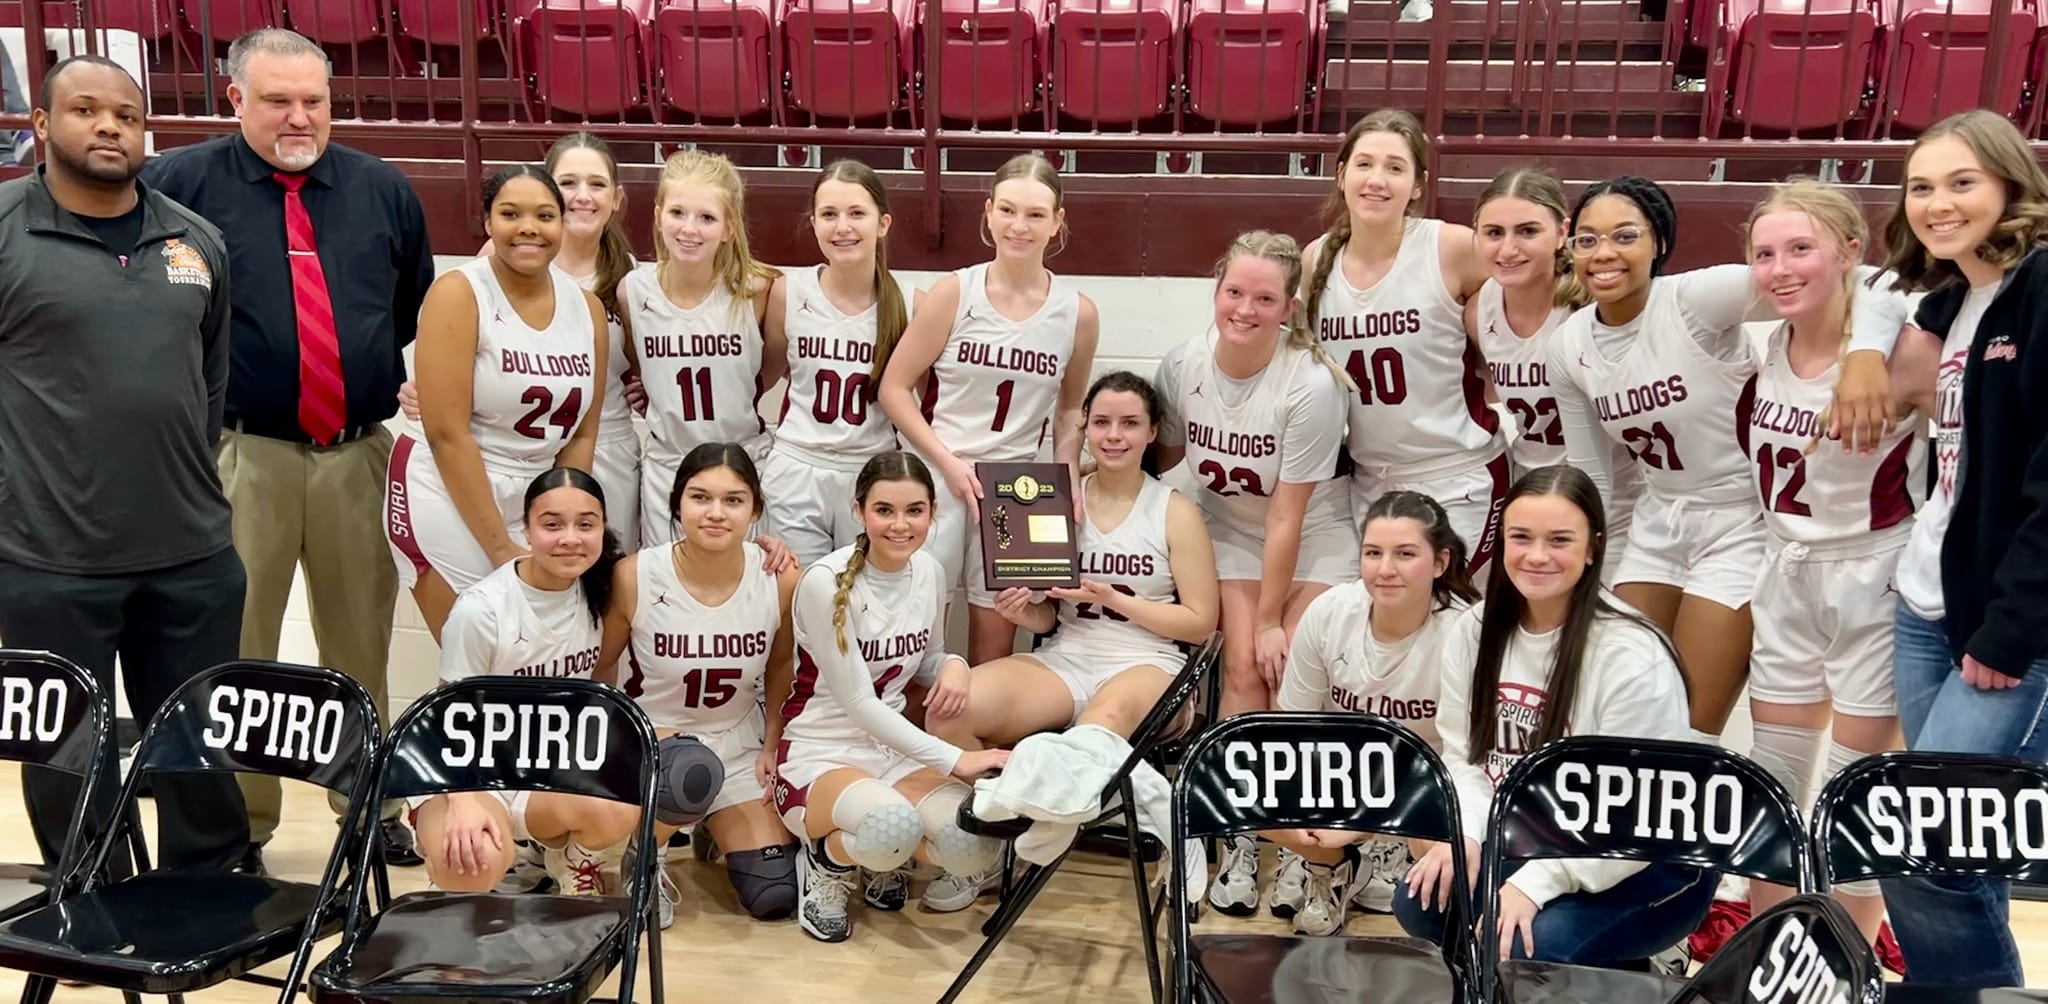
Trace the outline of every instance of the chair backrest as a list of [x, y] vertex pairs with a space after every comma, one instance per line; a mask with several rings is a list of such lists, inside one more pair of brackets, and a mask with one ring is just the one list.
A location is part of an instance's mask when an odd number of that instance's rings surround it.
[[1843, 907], [1825, 893], [1793, 896], [1754, 918], [1727, 941], [1674, 998], [1670, 1004], [1759, 1004], [1763, 1002], [1825, 1002], [1829, 1004], [1881, 1004], [1885, 988], [1875, 955]]
[[0, 760], [44, 766], [81, 777], [96, 777], [98, 761], [111, 737], [111, 715], [105, 693], [91, 675], [69, 661], [48, 652], [0, 649]]
[[406, 797], [457, 791], [492, 790], [550, 791], [591, 796], [640, 805], [651, 805], [655, 771], [652, 725], [634, 701], [621, 691], [587, 680], [486, 676], [441, 685], [414, 703], [394, 724], [380, 786], [381, 797]]
[[[1187, 875], [1181, 851], [1186, 840], [1261, 830], [1306, 828], [1344, 830], [1447, 841], [1453, 851], [1454, 893], [1447, 930], [1469, 933], [1472, 913], [1455, 787], [1441, 759], [1425, 740], [1390, 719], [1347, 712], [1268, 712], [1240, 714], [1213, 725], [1190, 746], [1174, 785], [1172, 811], [1173, 904], [1176, 987], [1190, 987], [1189, 921], [1185, 902]], [[1444, 957], [1462, 982], [1472, 976], [1469, 936], [1444, 946]]]
[[178, 688], [148, 725], [134, 759], [136, 772], [229, 770], [286, 777], [352, 795], [374, 772], [382, 725], [375, 703], [359, 682], [330, 668], [241, 659], [208, 669]]
[[1905, 875], [1954, 874], [1997, 877], [2033, 884], [2048, 883], [2048, 766], [1982, 755], [1893, 752], [1860, 759], [1833, 777], [1816, 800], [1813, 834], [1821, 890], [1837, 882]]

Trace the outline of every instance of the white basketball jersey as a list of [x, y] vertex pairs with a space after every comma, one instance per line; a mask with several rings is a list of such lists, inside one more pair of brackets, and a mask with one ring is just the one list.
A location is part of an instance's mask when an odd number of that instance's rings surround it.
[[[607, 322], [607, 351], [606, 378], [602, 393], [602, 409], [600, 413], [600, 437], [606, 439], [623, 438], [629, 434], [637, 435], [633, 428], [631, 411], [625, 399], [624, 382], [629, 366], [626, 356], [621, 326], [615, 318]], [[569, 276], [572, 282], [585, 291], [594, 292], [597, 278], [595, 273], [588, 276]]]
[[[1170, 566], [1166, 515], [1175, 490], [1155, 478], [1148, 478], [1128, 513], [1112, 531], [1099, 531], [1090, 515], [1080, 524], [1078, 545], [1081, 577], [1104, 583], [1118, 592], [1153, 602], [1176, 603], [1178, 596]], [[1115, 660], [1144, 658], [1176, 652], [1174, 643], [1114, 612], [1091, 603], [1059, 602], [1057, 632], [1049, 644], [1069, 653]]]
[[492, 271], [490, 258], [477, 258], [458, 266], [475, 295], [480, 316], [472, 386], [471, 433], [488, 472], [526, 477], [547, 470], [591, 409], [598, 406], [600, 393], [595, 380], [595, 334], [583, 291], [568, 277], [551, 269], [556, 309], [546, 328], [532, 329], [514, 309]]
[[[789, 382], [775, 436], [780, 447], [795, 449], [811, 465], [857, 472], [869, 457], [895, 448], [895, 431], [874, 396], [873, 375], [878, 309], [875, 304], [855, 316], [842, 313], [821, 289], [820, 266], [786, 271], [784, 330], [786, 336]], [[898, 279], [907, 311], [914, 300], [914, 289]]]
[[1808, 544], [1830, 544], [1905, 525], [1924, 498], [1926, 440], [1914, 423], [1903, 423], [1882, 441], [1873, 457], [1844, 454], [1836, 443], [1815, 441], [1824, 433], [1819, 417], [1832, 403], [1840, 363], [1813, 378], [1802, 378], [1793, 371], [1787, 353], [1791, 328], [1782, 322], [1759, 333], [1751, 330], [1752, 349], [1760, 363], [1749, 420], [1741, 429], [1743, 450], [1750, 456], [1752, 477], [1762, 503], [1766, 528], [1778, 539]]
[[[1348, 451], [1360, 469], [1382, 477], [1417, 478], [1484, 464], [1502, 447], [1499, 418], [1487, 404], [1480, 360], [1465, 333], [1462, 308], [1448, 288], [1440, 260], [1438, 219], [1409, 219], [1396, 258], [1386, 274], [1369, 290], [1357, 290], [1345, 279], [1341, 262], [1333, 263], [1318, 305], [1318, 336], [1326, 350], [1358, 386], [1349, 406]], [[1318, 243], [1317, 253], [1343, 253]]]
[[[1266, 512], [1282, 479], [1290, 391], [1303, 379], [1333, 379], [1309, 351], [1281, 344], [1260, 374], [1242, 382], [1225, 376], [1213, 363], [1217, 333], [1212, 329], [1202, 338], [1184, 346], [1179, 362], [1176, 410], [1185, 430], [1185, 468], [1195, 476], [1197, 503], [1209, 525], [1228, 525], [1263, 540]], [[1304, 536], [1333, 518], [1349, 519], [1348, 487], [1333, 476], [1314, 487], [1302, 529]]]
[[1626, 328], [1618, 359], [1609, 359], [1594, 343], [1595, 309], [1575, 311], [1553, 334], [1552, 381], [1573, 381], [1584, 395], [1603, 431], [1637, 462], [1644, 493], [1663, 499], [1713, 505], [1749, 503], [1755, 498], [1739, 431], [1748, 421], [1755, 360], [1726, 361], [1708, 354], [1680, 308], [1681, 276], [1653, 279], [1646, 307]]
[[[892, 710], [901, 713], [906, 706], [905, 687], [921, 673], [931, 654], [943, 651], [944, 638], [934, 636], [946, 591], [942, 585], [943, 571], [938, 561], [920, 550], [902, 571], [889, 575], [869, 564], [858, 574], [847, 599], [845, 635], [850, 652], [857, 654], [868, 666], [877, 696]], [[870, 746], [877, 741], [856, 725], [822, 689], [811, 652], [838, 645], [833, 623], [810, 624], [799, 609], [792, 624], [798, 662], [792, 693], [784, 707], [784, 740], [794, 742]], [[805, 577], [822, 576], [833, 580], [845, 569], [854, 549], [850, 546], [839, 549], [805, 571]]]
[[736, 298], [719, 282], [699, 305], [687, 309], [674, 304], [660, 286], [658, 266], [647, 266], [631, 272], [621, 284], [620, 298], [629, 318], [648, 399], [649, 458], [671, 468], [695, 446], [709, 442], [734, 442], [749, 446], [750, 455], [763, 456], [768, 429], [758, 412], [763, 343], [751, 298]]
[[639, 551], [636, 574], [638, 597], [632, 616], [626, 693], [635, 698], [654, 724], [695, 734], [725, 731], [755, 714], [773, 642], [781, 626], [780, 591], [776, 577], [762, 570], [763, 554], [755, 544], [744, 542], [743, 577], [732, 595], [716, 607], [701, 603], [684, 587], [675, 571], [672, 544]]
[[1420, 735], [1433, 747], [1441, 747], [1436, 720], [1441, 681], [1441, 649], [1449, 628], [1466, 608], [1462, 602], [1431, 613], [1417, 632], [1397, 642], [1381, 642], [1373, 637], [1370, 625], [1371, 596], [1364, 582], [1354, 581], [1336, 586], [1314, 600], [1303, 616], [1297, 639], [1305, 632], [1327, 675], [1328, 689], [1321, 709], [1378, 715], [1398, 722]]
[[1031, 317], [1017, 322], [998, 312], [988, 299], [986, 289], [987, 263], [958, 270], [959, 302], [950, 337], [932, 367], [924, 402], [925, 414], [939, 440], [961, 459], [993, 462], [1031, 460], [1037, 454], [1057, 404], [1062, 380], [1073, 352], [1079, 313], [1079, 295], [1070, 282], [1049, 273], [1051, 285], [1044, 303]]
[[1510, 448], [1516, 467], [1522, 471], [1565, 462], [1566, 452], [1563, 425], [1549, 380], [1547, 341], [1559, 324], [1573, 312], [1571, 307], [1555, 306], [1539, 329], [1525, 339], [1510, 327], [1505, 308], [1503, 288], [1489, 278], [1475, 296], [1478, 342], [1499, 397], [1514, 418], [1518, 427]]
[[527, 584], [517, 575], [518, 562], [507, 562], [460, 594], [444, 635], [462, 634], [458, 621], [481, 615], [496, 626], [485, 651], [469, 651], [460, 645], [443, 646], [440, 677], [444, 683], [476, 675], [590, 679], [596, 669], [602, 642], [602, 627], [593, 619], [580, 582], [560, 591], [541, 590]]

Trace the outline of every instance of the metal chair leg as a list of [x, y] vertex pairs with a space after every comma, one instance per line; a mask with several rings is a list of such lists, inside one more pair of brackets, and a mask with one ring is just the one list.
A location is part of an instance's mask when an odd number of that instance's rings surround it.
[[1033, 866], [1026, 871], [1012, 897], [1003, 901], [983, 925], [984, 940], [968, 963], [956, 977], [940, 1000], [940, 1004], [949, 1004], [957, 999], [1023, 914], [1064, 860], [1064, 856], [1047, 866]]

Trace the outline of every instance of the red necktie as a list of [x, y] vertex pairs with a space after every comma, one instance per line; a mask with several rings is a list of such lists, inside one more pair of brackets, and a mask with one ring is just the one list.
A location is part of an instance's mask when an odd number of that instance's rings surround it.
[[317, 444], [330, 444], [339, 436], [346, 420], [346, 397], [332, 305], [314, 239], [314, 229], [300, 193], [307, 176], [278, 172], [272, 176], [284, 189], [285, 221], [298, 333], [300, 390], [299, 423]]

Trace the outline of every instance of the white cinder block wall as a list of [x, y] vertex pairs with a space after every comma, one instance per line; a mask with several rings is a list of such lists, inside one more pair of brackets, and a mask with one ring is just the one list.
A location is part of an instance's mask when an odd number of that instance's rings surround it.
[[[1101, 315], [1101, 335], [1095, 367], [1097, 373], [1128, 368], [1150, 378], [1163, 354], [1176, 344], [1203, 332], [1209, 323], [1211, 282], [1207, 279], [1076, 276], [1080, 289], [1094, 301]], [[390, 678], [395, 710], [430, 688], [436, 679], [437, 648], [407, 593], [400, 593], [391, 653]], [[281, 658], [288, 661], [318, 662], [318, 653], [312, 634], [302, 587], [295, 583], [283, 630]], [[1731, 747], [1747, 750], [1750, 739], [1747, 706], [1738, 709], [1725, 738]], [[907, 273], [922, 289], [936, 280], [938, 273]], [[438, 264], [445, 271], [464, 259], [442, 255]], [[964, 649], [964, 634], [956, 616], [954, 645]], [[763, 402], [771, 415], [780, 401]]]

